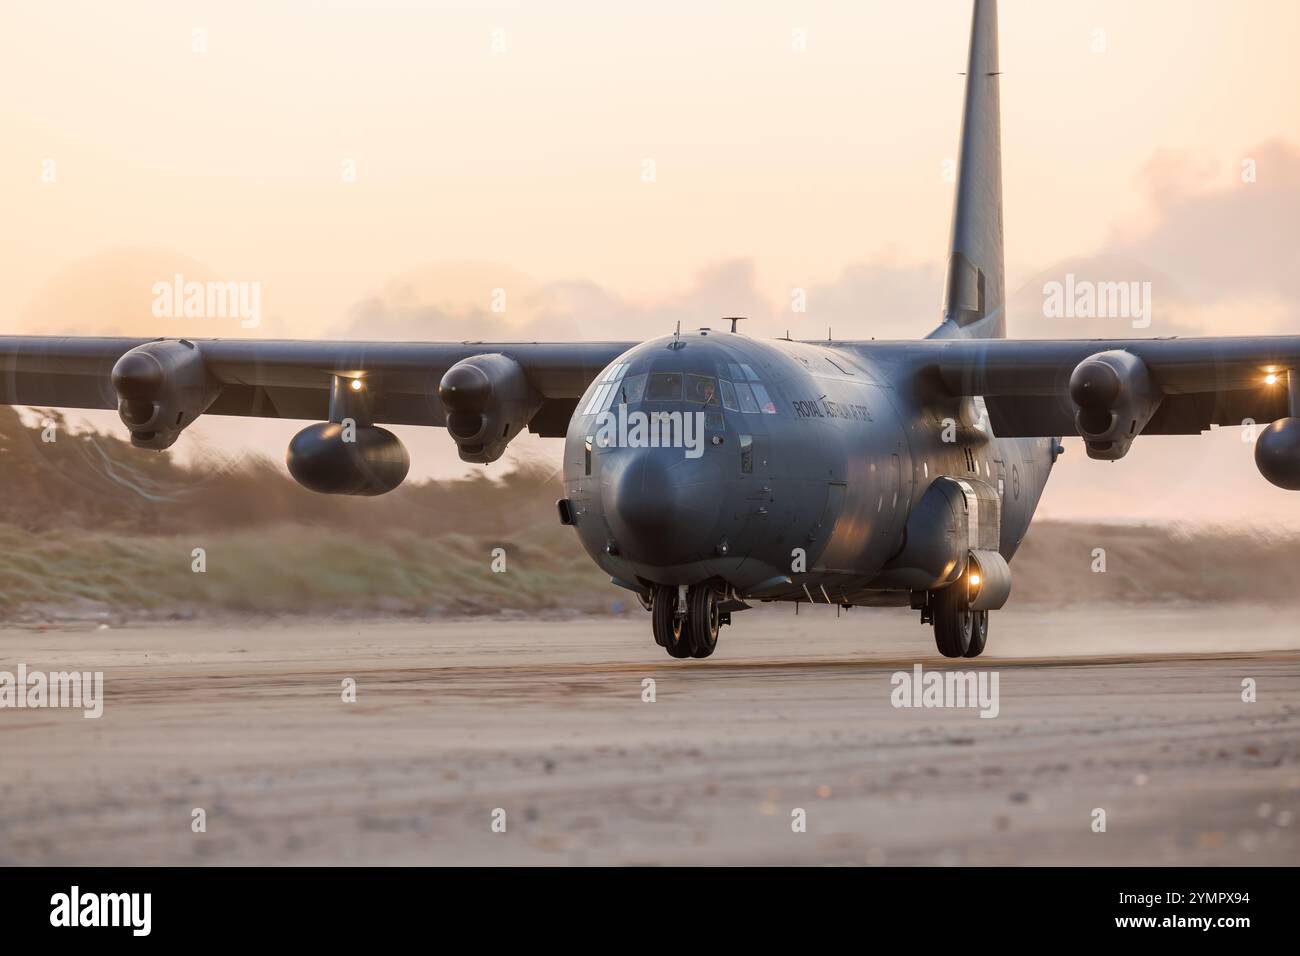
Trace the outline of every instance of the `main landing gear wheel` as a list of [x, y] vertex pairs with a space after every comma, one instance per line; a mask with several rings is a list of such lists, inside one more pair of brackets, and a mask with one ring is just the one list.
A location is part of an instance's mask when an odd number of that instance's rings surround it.
[[652, 607], [652, 626], [656, 643], [665, 648], [670, 656], [677, 658], [685, 658], [692, 655], [692, 642], [689, 628], [688, 617], [678, 616], [677, 612], [678, 600], [678, 588], [660, 585], [655, 588]]
[[688, 599], [689, 610], [688, 618], [692, 647], [691, 656], [695, 658], [708, 658], [716, 648], [718, 636], [721, 625], [721, 613], [718, 606], [717, 593], [708, 585], [697, 585], [689, 588]]
[[980, 656], [983, 652], [987, 643], [989, 623], [989, 611], [972, 612], [974, 617], [971, 641], [964, 655], [967, 659]]
[[969, 610], [964, 580], [960, 580], [954, 584], [932, 593], [933, 607], [933, 626], [936, 645], [940, 654], [948, 658], [975, 657], [983, 652], [987, 639], [988, 624], [987, 612], [977, 612]]

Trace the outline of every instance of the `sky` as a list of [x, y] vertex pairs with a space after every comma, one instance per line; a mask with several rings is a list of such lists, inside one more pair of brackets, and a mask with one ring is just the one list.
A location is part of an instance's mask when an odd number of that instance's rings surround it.
[[[907, 337], [924, 335], [938, 321], [969, 20], [963, 0], [842, 3], [499, 3], [333, 0], [310, 2], [144, 2], [8, 2], [0, 16], [0, 317], [0, 332], [274, 337], [639, 339], [744, 313], [751, 336]], [[1253, 0], [1047, 3], [1003, 0], [1000, 7], [1006, 252], [1012, 336], [1300, 333], [1300, 3]], [[1089, 462], [1073, 441], [1042, 503], [1047, 516], [1300, 524], [1300, 502], [1257, 477], [1247, 443], [1228, 430], [1201, 438], [1144, 438], [1122, 463]], [[1042, 284], [1071, 272], [1088, 279], [1152, 281], [1152, 327], [1045, 321]], [[255, 329], [234, 318], [176, 319], [154, 315], [152, 285], [175, 276], [258, 283], [261, 310]], [[180, 450], [279, 454], [300, 423], [223, 422], [207, 418], [184, 436]], [[418, 476], [463, 470], [443, 432], [404, 430]], [[525, 437], [511, 456], [559, 456], [555, 443]], [[794, 290], [804, 290], [807, 312], [791, 311]], [[494, 290], [505, 290], [505, 312], [492, 312]]]

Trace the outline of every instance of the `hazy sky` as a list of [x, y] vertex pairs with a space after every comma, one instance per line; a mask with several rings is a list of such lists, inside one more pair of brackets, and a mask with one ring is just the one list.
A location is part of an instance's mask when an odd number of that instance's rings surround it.
[[[648, 336], [738, 312], [754, 316], [749, 333], [855, 336], [924, 334], [937, 320], [953, 185], [942, 174], [956, 147], [970, 4], [961, 0], [843, 3], [499, 3], [332, 0], [313, 2], [10, 2], [0, 14], [0, 268], [0, 331], [435, 338], [528, 334], [599, 338]], [[1300, 57], [1300, 3], [1161, 0], [1055, 3], [1001, 2], [1003, 124], [1008, 286], [1025, 308], [1011, 313], [1012, 334], [1083, 334], [1079, 329], [1041, 330], [1041, 277], [1092, 269], [1097, 278], [1152, 278], [1157, 318], [1152, 330], [1104, 329], [1099, 335], [1300, 331]], [[1043, 505], [1049, 515], [1106, 507], [1118, 514], [1169, 517], [1195, 505], [1198, 473], [1225, 486], [1209, 518], [1300, 520], [1300, 504], [1259, 480], [1235, 437], [1159, 441], [1118, 466], [1082, 461], [1076, 444]], [[191, 277], [261, 282], [263, 324], [248, 332], [232, 321], [159, 319], [150, 314], [151, 285], [181, 270]], [[225, 446], [248, 438], [279, 448], [299, 424], [255, 428], [203, 421], [192, 438]], [[453, 467], [445, 434], [416, 438], [416, 473]], [[1163, 481], [1161, 467], [1190, 485], [1186, 495], [1142, 495]], [[808, 289], [808, 313], [790, 312], [791, 289]], [[508, 292], [505, 315], [488, 312], [494, 287]], [[1241, 182], [1245, 159], [1255, 160], [1256, 182]]]

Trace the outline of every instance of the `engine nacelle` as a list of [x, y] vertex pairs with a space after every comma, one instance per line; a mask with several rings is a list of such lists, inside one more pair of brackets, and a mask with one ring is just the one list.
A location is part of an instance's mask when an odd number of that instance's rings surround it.
[[1095, 354], [1079, 363], [1070, 376], [1069, 393], [1075, 407], [1075, 428], [1083, 439], [1090, 459], [1116, 460], [1126, 456], [1133, 441], [1146, 425], [1159, 407], [1163, 395], [1151, 377], [1146, 365], [1137, 356], [1122, 350], [1113, 350]]
[[1287, 417], [1275, 421], [1262, 430], [1257, 439], [1255, 449], [1255, 460], [1259, 471], [1270, 483], [1287, 490], [1300, 491], [1300, 417]]
[[130, 431], [132, 444], [138, 447], [159, 450], [170, 447], [182, 431], [210, 406], [220, 393], [222, 387], [206, 369], [200, 351], [191, 341], [180, 339], [149, 342], [128, 351], [118, 359], [112, 370], [111, 379], [119, 400], [119, 415]]
[[307, 489], [325, 494], [372, 496], [387, 493], [400, 485], [409, 471], [410, 459], [404, 445], [396, 435], [378, 426], [328, 422], [309, 426], [293, 436], [286, 454], [286, 463], [293, 478]]
[[447, 428], [457, 445], [461, 460], [480, 463], [494, 462], [503, 454], [508, 443], [525, 427], [541, 405], [541, 398], [531, 386], [521, 366], [509, 357], [497, 352], [464, 359], [451, 367], [440, 381], [439, 395], [447, 414]]

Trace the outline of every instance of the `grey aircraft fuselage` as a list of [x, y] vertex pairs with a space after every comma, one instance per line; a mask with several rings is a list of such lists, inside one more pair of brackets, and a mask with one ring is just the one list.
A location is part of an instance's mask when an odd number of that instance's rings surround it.
[[[582, 546], [616, 582], [638, 590], [648, 584], [689, 585], [708, 580], [723, 582], [733, 594], [840, 604], [907, 604], [907, 590], [883, 573], [904, 546], [907, 522], [920, 494], [940, 476], [981, 484], [1000, 498], [997, 550], [1010, 560], [1028, 528], [1053, 464], [1054, 438], [997, 439], [971, 402], [945, 407], [914, 391], [915, 369], [891, 350], [754, 339], [728, 332], [702, 330], [647, 341], [625, 352], [600, 375], [580, 401], [567, 433], [564, 458], [565, 489]], [[635, 413], [702, 413], [705, 437], [691, 452], [681, 447], [649, 447], [628, 428], [621, 437], [599, 426], [617, 421], [621, 406], [624, 419]]]

